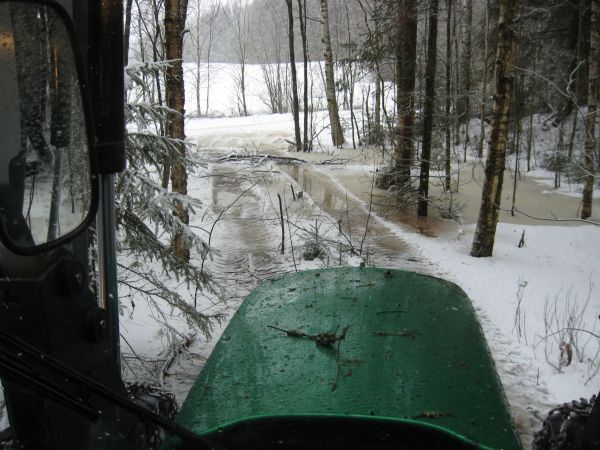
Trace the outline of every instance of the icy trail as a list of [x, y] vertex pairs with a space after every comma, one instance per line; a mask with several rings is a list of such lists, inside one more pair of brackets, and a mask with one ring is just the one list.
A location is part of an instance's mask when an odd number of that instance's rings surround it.
[[[243, 163], [211, 164], [211, 212], [216, 215], [254, 184], [222, 218], [222, 223], [216, 227], [214, 246], [221, 252], [212, 265], [215, 273], [221, 273], [219, 281], [226, 286], [232, 312], [247, 293], [263, 279], [276, 273], [295, 269], [288, 256], [280, 256], [278, 248], [280, 232], [276, 212], [277, 193], [281, 193], [300, 226], [308, 227], [315, 220], [330, 232], [341, 224], [344, 232], [339, 238], [358, 249], [362, 245], [368, 264], [419, 271], [451, 280], [462, 286], [472, 298], [491, 350], [519, 432], [525, 448], [529, 447], [534, 432], [539, 426], [540, 418], [558, 401], [570, 400], [549, 392], [540, 362], [532, 358], [528, 348], [516, 341], [511, 329], [514, 312], [514, 291], [517, 283], [502, 264], [502, 232], [499, 239], [497, 260], [488, 260], [487, 265], [501, 264], [484, 273], [479, 282], [472, 282], [481, 275], [463, 247], [467, 263], [453, 260], [447, 250], [455, 251], [457, 243], [464, 247], [470, 239], [471, 228], [465, 226], [466, 232], [455, 225], [437, 220], [418, 221], [408, 216], [384, 216], [380, 205], [370, 204], [369, 196], [373, 170], [373, 158], [347, 148], [336, 156], [322, 153], [303, 155], [289, 153], [285, 139], [289, 137], [288, 120], [260, 118], [239, 119], [238, 125], [252, 119], [256, 122], [234, 127], [225, 118], [210, 122], [192, 139], [197, 139], [202, 153], [213, 161], [231, 152], [251, 154], [258, 152], [290, 157], [304, 157], [313, 161], [341, 158], [350, 158], [349, 164], [337, 165], [285, 164], [251, 167]], [[195, 377], [200, 362], [192, 367], [183, 365], [181, 373], [188, 387]], [[301, 202], [291, 202], [290, 184], [305, 197]], [[526, 192], [542, 192], [543, 188], [529, 181]], [[315, 266], [296, 258], [299, 270]], [[368, 220], [367, 234], [363, 237], [370, 209], [374, 210]], [[489, 302], [479, 292], [491, 292]], [[199, 353], [208, 354], [211, 343]], [[554, 204], [562, 208], [563, 197]], [[461, 232], [467, 234], [460, 243]], [[472, 215], [467, 206], [466, 216]], [[473, 194], [466, 191], [465, 198]], [[326, 261], [335, 266], [336, 261]], [[461, 269], [466, 264], [473, 267]]]
[[[503, 212], [497, 233], [494, 257], [478, 259], [468, 256], [479, 202], [482, 172], [480, 163], [462, 167], [459, 201], [465, 203], [461, 211], [465, 225], [437, 219], [418, 220], [411, 214], [391, 214], [382, 192], [371, 189], [373, 171], [378, 169], [378, 154], [348, 148], [310, 153], [289, 153], [288, 142], [293, 131], [290, 115], [271, 115], [228, 119], [194, 119], [187, 124], [187, 135], [199, 144], [199, 152], [209, 160], [207, 178], [190, 178], [190, 192], [208, 206], [208, 217], [193, 217], [198, 226], [209, 227], [221, 215], [214, 229], [212, 246], [219, 251], [207, 266], [224, 288], [229, 318], [237, 308], [241, 300], [262, 280], [276, 273], [339, 264], [337, 246], [364, 250], [361, 257], [342, 254], [342, 264], [368, 264], [419, 271], [446, 279], [459, 285], [471, 298], [486, 337], [524, 446], [528, 448], [542, 417], [556, 404], [596, 393], [599, 379], [597, 370], [599, 342], [581, 339], [581, 357], [568, 367], [554, 368], [558, 355], [556, 342], [542, 337], [555, 330], [548, 327], [546, 305], [555, 305], [560, 313], [574, 306], [581, 308], [589, 297], [581, 326], [595, 333], [599, 332], [600, 301], [594, 289], [599, 278], [595, 268], [600, 266], [600, 229], [596, 226], [534, 221], [526, 217]], [[576, 217], [578, 197], [562, 195], [529, 177], [519, 180], [520, 206], [538, 216]], [[187, 356], [179, 359], [172, 369], [168, 383], [182, 400], [221, 333], [220, 328], [209, 342], [196, 341]], [[307, 261], [301, 259], [302, 245], [317, 227], [333, 251], [321, 260]], [[291, 257], [289, 242], [284, 255], [280, 253], [281, 232], [277, 194], [281, 195], [284, 209], [292, 225], [284, 231], [293, 236], [295, 258]], [[306, 164], [256, 163], [256, 158], [247, 158], [259, 154], [308, 159]], [[515, 327], [519, 285], [523, 287], [520, 317], [523, 321], [520, 338]], [[235, 154], [244, 156], [238, 161], [219, 162], [222, 157]], [[304, 194], [300, 200], [292, 201], [291, 187]], [[510, 208], [511, 191], [503, 197], [503, 206]], [[524, 231], [526, 246], [520, 249], [516, 244]], [[595, 201], [594, 211], [600, 211], [600, 202]], [[368, 216], [368, 232], [363, 238]]]

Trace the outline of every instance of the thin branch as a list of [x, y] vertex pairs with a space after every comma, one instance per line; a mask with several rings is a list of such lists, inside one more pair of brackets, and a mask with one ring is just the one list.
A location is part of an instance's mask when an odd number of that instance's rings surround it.
[[600, 335], [594, 333], [588, 330], [577, 328], [569, 327], [565, 327], [555, 332], [548, 334], [544, 336], [539, 336], [540, 340], [544, 340], [554, 336], [557, 335], [567, 332], [573, 332], [573, 331], [591, 335], [593, 337], [600, 339]]

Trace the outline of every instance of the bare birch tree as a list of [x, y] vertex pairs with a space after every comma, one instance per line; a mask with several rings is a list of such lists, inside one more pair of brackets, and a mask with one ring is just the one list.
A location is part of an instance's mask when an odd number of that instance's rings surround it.
[[132, 12], [133, 0], [126, 0], [125, 7], [124, 37], [123, 42], [124, 47], [123, 51], [124, 59], [124, 66], [126, 67], [128, 64], [130, 36], [131, 36], [131, 24]]
[[500, 11], [498, 23], [498, 40], [495, 63], [492, 128], [485, 171], [485, 176], [480, 211], [471, 251], [471, 255], [477, 257], [487, 257], [492, 256], [501, 198], [508, 135], [509, 115], [511, 100], [514, 84], [514, 64], [517, 44], [516, 33], [514, 29], [515, 19], [518, 4], [518, 0], [500, 0]]
[[205, 114], [209, 116], [210, 89], [211, 85], [211, 61], [213, 42], [214, 42], [215, 28], [216, 21], [219, 15], [221, 7], [222, 7], [219, 0], [211, 4], [207, 26], [208, 28], [208, 33], [207, 40], [208, 38], [206, 57], [206, 103]]
[[446, 50], [445, 73], [446, 83], [445, 87], [446, 92], [445, 113], [445, 169], [444, 190], [447, 192], [451, 191], [451, 105], [452, 99], [451, 82], [452, 40], [451, 26], [452, 24], [452, 0], [446, 0], [447, 17], [446, 24]]
[[244, 4], [241, 0], [235, 0], [230, 7], [230, 19], [232, 22], [234, 34], [234, 51], [237, 57], [238, 67], [239, 72], [236, 75], [238, 103], [238, 108], [240, 115], [249, 116], [246, 93], [247, 88], [246, 79], [246, 73], [248, 58], [248, 41], [250, 32], [249, 28], [248, 5]]
[[[190, 42], [192, 49], [192, 55], [196, 68], [193, 73], [196, 102], [196, 117], [202, 116], [201, 92], [203, 83], [206, 88], [206, 98], [204, 102], [205, 114], [208, 115], [209, 110], [209, 106], [211, 66], [211, 57], [215, 32], [215, 26], [221, 10], [221, 5], [219, 0], [211, 0], [207, 2], [204, 0], [196, 0], [194, 7], [195, 11], [193, 27], [190, 27]], [[203, 59], [205, 61], [206, 72], [203, 74]]]
[[488, 68], [489, 46], [489, 0], [486, 0], [485, 6], [484, 31], [484, 48], [483, 63], [482, 86], [482, 90], [480, 106], [480, 134], [477, 152], [478, 158], [482, 158], [485, 138], [485, 120], [487, 96]]
[[335, 83], [333, 61], [333, 56], [331, 42], [329, 22], [328, 4], [328, 0], [320, 0], [320, 5], [322, 29], [322, 38], [325, 67], [326, 93], [333, 145], [338, 147], [344, 144], [344, 138], [340, 120], [335, 88]]
[[[470, 112], [471, 69], [472, 59], [472, 23], [473, 9], [472, 0], [463, 0], [464, 17], [462, 21], [462, 32], [463, 52], [461, 60], [461, 91], [460, 96], [457, 102], [457, 114], [461, 123], [468, 123]], [[466, 141], [468, 144], [468, 126], [466, 129]]]
[[309, 151], [308, 132], [308, 111], [309, 107], [308, 96], [308, 47], [306, 26], [307, 18], [306, 0], [297, 0], [298, 5], [299, 19], [303, 52], [303, 106], [304, 113], [303, 120], [303, 151], [305, 152]]
[[591, 0], [590, 46], [588, 68], [588, 110], [585, 123], [586, 133], [584, 160], [584, 167], [585, 173], [582, 202], [580, 214], [580, 218], [585, 219], [589, 218], [592, 213], [592, 199], [594, 186], [595, 160], [595, 149], [596, 145], [595, 132], [597, 108], [598, 86], [598, 73], [600, 53], [600, 0]]
[[288, 13], [288, 37], [292, 87], [292, 110], [294, 122], [295, 150], [300, 151], [302, 147], [299, 117], [299, 105], [298, 90], [296, 66], [294, 42], [294, 20], [292, 0], [285, 0]]

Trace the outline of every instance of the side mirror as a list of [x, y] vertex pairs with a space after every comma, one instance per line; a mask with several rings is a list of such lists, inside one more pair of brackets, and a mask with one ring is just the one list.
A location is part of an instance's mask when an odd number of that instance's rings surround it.
[[54, 3], [24, 0], [0, 1], [0, 237], [5, 246], [15, 253], [25, 255], [37, 254], [59, 247], [89, 226], [95, 215], [98, 202], [96, 159], [91, 144], [93, 137], [91, 130], [89, 108], [85, 91], [84, 74], [71, 21], [66, 12]]

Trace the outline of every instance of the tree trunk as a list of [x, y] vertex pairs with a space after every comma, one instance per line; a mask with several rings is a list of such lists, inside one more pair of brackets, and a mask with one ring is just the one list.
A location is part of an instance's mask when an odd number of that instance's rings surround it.
[[[576, 51], [576, 59], [579, 63], [582, 58], [582, 54], [584, 35], [585, 1], [580, 0], [578, 13], [579, 17], [577, 42]], [[572, 118], [572, 124], [567, 155], [568, 160], [572, 160], [572, 155], [579, 113], [579, 111], [576, 111]], [[578, 107], [578, 103], [581, 96], [581, 79], [586, 78], [582, 75], [581, 67], [578, 67], [575, 73], [575, 89], [572, 93], [575, 98], [576, 107]]]
[[[457, 114], [460, 122], [468, 124], [470, 113], [471, 70], [472, 52], [471, 38], [472, 32], [472, 10], [473, 12], [472, 0], [463, 0], [464, 13], [465, 15], [462, 27], [463, 52], [461, 64], [461, 83], [462, 81], [461, 92], [457, 106]], [[465, 146], [468, 144], [468, 126], [467, 129]]]
[[[460, 33], [459, 29], [460, 25], [457, 19], [458, 16], [457, 11], [457, 2], [453, 2], [453, 33], [455, 37], [453, 41], [454, 47], [454, 54], [457, 55], [454, 60], [454, 73], [455, 77], [454, 88], [454, 96], [453, 100], [456, 120], [454, 120], [453, 125], [454, 145], [457, 146], [461, 143], [460, 136], [460, 119], [457, 112], [458, 111], [459, 101], [461, 94], [461, 58], [458, 57], [459, 53], [459, 39]], [[466, 154], [464, 161], [466, 164]]]
[[[143, 23], [141, 15], [139, 12], [140, 10], [139, 2], [136, 0], [136, 6], [138, 11], [137, 18], [137, 27], [138, 35], [140, 36], [142, 35]], [[146, 58], [144, 46], [142, 39], [138, 39], [139, 49], [139, 56], [142, 63], [146, 62]], [[148, 90], [144, 89], [142, 91], [142, 100], [145, 104], [148, 100]], [[142, 74], [142, 78], [145, 85], [147, 82], [147, 78], [146, 74]]]
[[[373, 124], [369, 119], [367, 122], [369, 129], [369, 139], [371, 144], [384, 146], [383, 137], [381, 107], [382, 109], [381, 101], [382, 91], [381, 87], [383, 78], [381, 72], [381, 62], [382, 58], [381, 41], [381, 19], [380, 14], [376, 12], [383, 7], [379, 0], [374, 0], [371, 13], [374, 28], [372, 33], [369, 28], [369, 40], [372, 41], [373, 63], [373, 80], [375, 84], [374, 99], [374, 105]], [[363, 9], [365, 16], [365, 24], [368, 24], [367, 11]], [[360, 2], [361, 8], [364, 8]]]
[[[167, 69], [166, 78], [167, 107], [171, 109], [167, 118], [167, 133], [172, 139], [185, 140], [184, 127], [184, 85], [182, 64], [183, 34], [185, 15], [184, 7], [187, 2], [179, 0], [165, 0], [165, 33], [166, 59], [172, 62]], [[186, 167], [179, 162], [172, 165], [171, 170], [172, 191], [182, 195], [187, 195], [187, 174]], [[185, 262], [189, 262], [190, 256], [189, 244], [184, 237], [184, 231], [176, 226], [172, 239], [172, 246], [174, 254]], [[174, 215], [184, 224], [189, 224], [189, 215], [187, 207], [180, 202], [176, 202]], [[182, 142], [177, 145], [177, 150], [181, 156], [186, 156], [186, 148]]]
[[[515, 162], [513, 184], [512, 204], [511, 209], [511, 216], [515, 217], [517, 190], [520, 170], [519, 163], [521, 144], [522, 125], [520, 112], [521, 97], [525, 91], [523, 73], [515, 74], [515, 85], [513, 91], [513, 109], [514, 107], [513, 122], [514, 126], [513, 131], [513, 143], [512, 148], [515, 155]], [[521, 48], [517, 46], [515, 59], [518, 67], [524, 66]], [[519, 21], [517, 39], [519, 43], [522, 39], [522, 21]]]
[[332, 136], [333, 146], [340, 147], [344, 142], [344, 138], [340, 120], [336, 96], [333, 62], [333, 58], [330, 34], [328, 8], [328, 0], [320, 0], [320, 5], [322, 28], [322, 39], [325, 65], [326, 93], [329, 115]]
[[406, 188], [410, 188], [410, 176], [414, 147], [413, 143], [415, 106], [414, 96], [415, 92], [417, 33], [417, 19], [416, 0], [398, 0], [397, 27], [398, 37], [396, 50], [397, 120], [397, 136], [395, 153], [396, 163], [396, 184], [398, 191], [402, 191]]
[[[583, 10], [582, 5], [572, 5], [571, 10], [571, 18], [568, 29], [566, 33], [567, 39], [567, 49], [568, 54], [572, 55], [567, 71], [567, 83], [565, 91], [570, 92], [573, 86], [577, 86], [577, 77], [572, 76], [576, 70], [579, 64], [579, 55], [578, 53], [580, 28], [582, 25]], [[573, 108], [576, 104], [571, 96], [565, 96], [558, 108], [558, 112], [552, 124], [557, 128], [573, 110]], [[580, 3], [584, 0], [579, 0]]]
[[218, 6], [217, 8], [217, 12], [215, 12], [215, 16], [211, 16], [211, 20], [209, 24], [209, 30], [207, 54], [207, 77], [206, 108], [205, 113], [208, 117], [209, 113], [210, 88], [210, 76], [211, 72], [210, 71], [211, 61], [212, 47], [214, 32], [214, 22], [216, 19], [216, 14], [218, 14]]
[[452, 55], [451, 28], [452, 0], [446, 0], [447, 15], [446, 32], [446, 93], [445, 116], [446, 123], [445, 126], [445, 135], [446, 139], [445, 146], [445, 179], [444, 188], [446, 192], [451, 192], [451, 105], [451, 65]]
[[421, 165], [419, 187], [419, 197], [417, 214], [421, 217], [427, 216], [428, 210], [428, 200], [429, 174], [431, 153], [433, 121], [435, 102], [435, 80], [437, 56], [438, 0], [431, 0], [430, 4], [428, 37], [427, 48], [427, 57], [425, 79], [425, 94], [422, 153], [421, 158]]
[[298, 4], [301, 36], [303, 51], [303, 102], [304, 106], [303, 109], [304, 113], [303, 118], [303, 151], [306, 152], [309, 150], [308, 143], [308, 108], [309, 110], [308, 101], [308, 49], [306, 27], [306, 23], [307, 17], [305, 0], [298, 0]]
[[197, 0], [196, 7], [197, 12], [196, 16], [195, 43], [195, 48], [196, 52], [195, 57], [196, 61], [195, 87], [196, 101], [196, 108], [197, 106], [196, 116], [199, 117], [201, 116], [201, 52], [202, 48], [201, 43], [201, 25], [200, 27], [201, 19], [201, 1]]
[[[159, 62], [165, 60], [165, 45], [160, 24], [160, 9], [156, 0], [152, 0], [152, 33], [148, 32], [148, 36], [151, 42], [152, 53], [153, 57], [153, 62]], [[154, 78], [156, 93], [156, 99], [151, 97], [151, 101], [156, 101], [160, 106], [164, 105], [163, 98], [163, 84], [161, 80], [162, 76], [159, 70], [154, 73]], [[168, 189], [168, 182], [171, 171], [170, 161], [167, 159], [162, 162], [162, 167], [157, 167], [161, 172], [161, 185], [164, 189]], [[166, 132], [165, 127], [165, 123], [161, 120], [159, 123], [159, 136], [165, 136]], [[138, 10], [141, 17], [142, 13], [139, 9], [138, 3]], [[142, 22], [146, 21], [142, 18]]]
[[245, 56], [240, 65], [240, 81], [241, 103], [241, 111], [240, 111], [243, 116], [249, 116], [247, 105], [246, 96], [246, 85], [245, 76], [246, 70]]
[[131, 30], [131, 17], [133, 0], [126, 0], [125, 9], [124, 37], [123, 43], [124, 47], [123, 51], [124, 59], [124, 66], [125, 68], [128, 64], [129, 45]]
[[285, 0], [286, 2], [288, 14], [288, 36], [289, 50], [292, 85], [292, 109], [294, 122], [295, 138], [295, 150], [300, 152], [302, 145], [299, 119], [299, 104], [296, 67], [294, 43], [294, 34], [293, 9], [292, 0]]
[[492, 128], [486, 164], [481, 206], [473, 243], [470, 255], [477, 257], [488, 257], [492, 255], [501, 198], [508, 133], [509, 114], [514, 81], [513, 73], [517, 42], [514, 24], [518, 0], [500, 0], [500, 12], [498, 24], [498, 40], [495, 63]]
[[[354, 59], [353, 48], [353, 43], [351, 37], [351, 25], [348, 4], [345, 3], [346, 20], [348, 40], [346, 44], [347, 48], [347, 62], [343, 65], [346, 69], [346, 81], [345, 86], [347, 86], [348, 91], [348, 106], [350, 111], [351, 131], [353, 149], [356, 149], [356, 142], [355, 135], [359, 135], [358, 127], [355, 128], [354, 99], [354, 91], [355, 87], [354, 78], [355, 77], [353, 63]], [[357, 140], [361, 140], [359, 136]]]
[[591, 0], [590, 50], [590, 54], [588, 64], [588, 112], [586, 116], [586, 135], [584, 161], [585, 176], [584, 181], [582, 204], [580, 214], [580, 219], [588, 219], [592, 213], [592, 200], [596, 167], [594, 163], [595, 155], [595, 128], [597, 107], [598, 85], [598, 74], [600, 51], [600, 0]]
[[235, 50], [237, 54], [239, 69], [239, 75], [236, 80], [237, 84], [237, 93], [238, 111], [241, 116], [249, 116], [246, 94], [247, 87], [246, 82], [247, 47], [249, 30], [248, 17], [248, 5], [242, 0], [236, 0], [231, 3], [230, 16], [230, 20], [235, 20], [234, 27], [235, 37], [237, 46]]
[[[527, 172], [531, 172], [531, 162], [534, 151], [533, 115], [534, 116], [535, 101], [537, 97], [537, 80], [535, 76], [531, 76], [529, 98], [529, 123], [527, 143]], [[539, 50], [539, 46], [534, 52], [532, 66], [532, 72], [533, 74], [537, 73], [537, 63]], [[538, 34], [541, 29], [539, 24], [537, 28]], [[574, 114], [575, 119], [578, 114]]]
[[375, 75], [374, 73], [375, 84], [374, 121], [372, 141], [375, 145], [381, 143], [382, 139], [381, 116], [381, 83], [380, 66], [377, 61], [375, 64]]
[[483, 158], [483, 150], [485, 138], [485, 118], [487, 98], [487, 83], [488, 67], [489, 45], [489, 0], [486, 0], [485, 13], [484, 49], [484, 63], [482, 81], [482, 93], [480, 109], [480, 135], [478, 149], [478, 158]]

